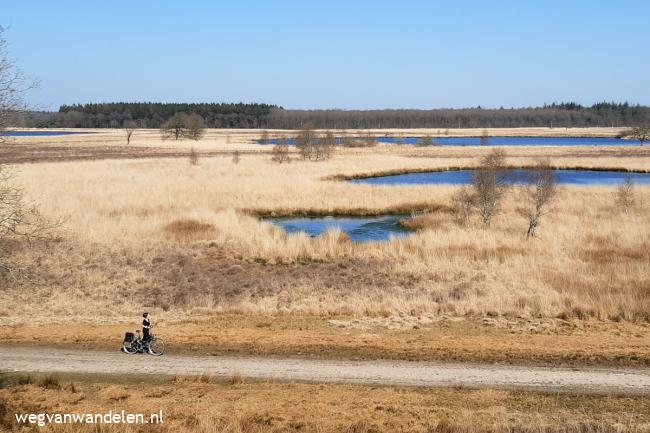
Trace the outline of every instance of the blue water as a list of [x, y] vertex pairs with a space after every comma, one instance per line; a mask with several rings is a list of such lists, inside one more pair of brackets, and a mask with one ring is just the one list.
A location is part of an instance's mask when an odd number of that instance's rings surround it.
[[[390, 176], [383, 176], [371, 178], [350, 180], [351, 183], [357, 183], [379, 185], [416, 184], [449, 184], [462, 185], [471, 183], [472, 170], [454, 170], [452, 171], [442, 171], [402, 174]], [[617, 185], [623, 182], [629, 175], [635, 184], [650, 185], [650, 173], [634, 173], [610, 171], [570, 170], [553, 170], [558, 184], [583, 185]], [[528, 171], [524, 169], [512, 170], [511, 183], [521, 183], [526, 178]]]
[[[628, 145], [639, 145], [641, 142], [634, 140], [626, 140], [609, 137], [503, 137], [495, 136], [487, 138], [487, 144], [495, 146], [605, 146]], [[482, 137], [433, 137], [436, 144], [447, 146], [477, 146], [482, 144]], [[422, 138], [418, 137], [406, 137], [401, 139], [404, 144], [418, 144]], [[377, 140], [381, 143], [396, 143], [399, 139], [391, 137], [378, 137]]]
[[311, 237], [316, 237], [327, 231], [338, 228], [349, 236], [351, 240], [357, 242], [386, 241], [393, 237], [400, 237], [408, 235], [408, 231], [398, 225], [398, 221], [408, 218], [404, 215], [384, 215], [386, 216], [368, 217], [329, 217], [307, 218], [269, 218], [267, 221], [271, 222], [281, 227], [288, 233], [304, 232]]
[[55, 136], [77, 134], [90, 134], [93, 132], [77, 131], [49, 131], [43, 130], [45, 131], [7, 131], [0, 135], [9, 136]]
[[[269, 145], [273, 145], [277, 144], [278, 140], [279, 139], [269, 139], [265, 140], [257, 139], [256, 142], [258, 144]], [[336, 144], [339, 145], [343, 144], [345, 139], [353, 139], [356, 137], [345, 137], [347, 138], [340, 137], [336, 137], [335, 140], [336, 140]], [[295, 145], [295, 139], [291, 138], [286, 138], [285, 141], [288, 145]]]
[[[609, 137], [503, 137], [496, 136], [488, 138], [487, 144], [494, 146], [609, 146], [640, 145], [640, 142], [636, 140], [626, 140]], [[481, 145], [482, 137], [435, 137], [433, 139], [436, 144], [444, 146], [477, 146]], [[422, 137], [406, 137], [402, 138], [388, 137], [375, 137], [379, 143], [395, 143], [400, 142], [404, 144], [418, 144]], [[257, 144], [276, 144], [277, 139], [270, 139], [265, 141], [257, 140]], [[287, 143], [291, 145], [295, 144], [294, 139], [287, 139]], [[343, 139], [339, 137], [336, 142], [342, 145]]]

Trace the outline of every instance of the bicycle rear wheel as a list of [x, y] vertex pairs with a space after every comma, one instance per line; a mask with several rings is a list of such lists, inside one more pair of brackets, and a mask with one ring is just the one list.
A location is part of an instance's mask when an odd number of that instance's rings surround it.
[[124, 353], [131, 354], [135, 354], [138, 352], [138, 348], [136, 343], [135, 341], [133, 342], [124, 342], [123, 345], [123, 349]]
[[165, 345], [163, 340], [161, 338], [155, 337], [148, 343], [148, 350], [150, 354], [155, 356], [159, 356], [163, 355], [165, 349]]

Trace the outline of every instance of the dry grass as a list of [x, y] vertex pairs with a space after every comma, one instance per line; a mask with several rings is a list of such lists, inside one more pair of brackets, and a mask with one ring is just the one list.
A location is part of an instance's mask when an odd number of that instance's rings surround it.
[[[447, 361], [550, 364], [650, 366], [650, 324], [625, 322], [611, 323], [593, 320], [527, 319], [512, 319], [490, 316], [476, 318], [438, 317], [427, 314], [378, 317], [337, 317], [329, 318], [299, 315], [260, 316], [256, 315], [211, 314], [208, 308], [195, 307], [190, 319], [179, 319], [177, 311], [155, 313], [156, 332], [168, 342], [168, 354], [180, 353], [220, 355], [289, 356], [365, 359], [396, 359], [426, 361], [438, 360]], [[124, 332], [139, 327], [136, 311], [130, 323], [114, 323], [119, 320], [112, 316], [95, 316], [90, 323], [78, 323], [82, 318], [72, 317], [73, 323], [5, 326], [0, 329], [0, 345], [19, 345], [56, 346], [73, 349], [113, 350], [120, 345]], [[463, 295], [463, 287], [455, 287], [450, 293], [451, 298]], [[530, 301], [522, 298], [522, 308]]]
[[211, 239], [216, 234], [215, 227], [211, 224], [191, 219], [183, 219], [179, 220], [176, 220], [168, 224], [163, 228], [169, 238], [170, 239], [177, 242], [195, 242], [195, 241]]
[[[102, 431], [130, 432], [136, 431], [221, 433], [225, 432], [240, 433], [305, 431], [310, 432], [368, 432], [459, 433], [463, 432], [500, 433], [571, 433], [650, 432], [650, 400], [643, 397], [558, 395], [488, 390], [379, 388], [358, 386], [263, 383], [218, 384], [175, 380], [170, 383], [92, 383], [86, 379], [75, 381], [74, 387], [66, 386], [58, 390], [41, 388], [34, 385], [10, 385], [0, 391], [0, 404], [3, 425], [11, 431], [21, 431], [11, 422], [14, 412], [81, 413], [103, 413], [109, 410], [150, 414], [163, 410], [164, 424], [144, 426], [103, 426]], [[95, 432], [94, 426], [50, 426], [38, 429], [44, 432]]]
[[[375, 172], [446, 168], [453, 156], [455, 166], [471, 166], [485, 149], [424, 149], [411, 156], [411, 147], [381, 147], [339, 152], [332, 161], [318, 163], [298, 162], [279, 167], [266, 156], [251, 156], [235, 166], [226, 158], [203, 158], [200, 165], [191, 167], [182, 159], [79, 162], [23, 165], [18, 173], [29, 197], [41, 203], [45, 215], [70, 218], [63, 241], [43, 253], [33, 250], [15, 253], [21, 260], [40, 263], [41, 280], [0, 293], [0, 320], [11, 322], [30, 311], [40, 317], [93, 315], [87, 312], [89, 304], [110, 316], [132, 313], [134, 302], [180, 313], [200, 304], [214, 311], [240, 311], [256, 313], [367, 314], [426, 312], [437, 314], [469, 315], [493, 313], [512, 316], [559, 317], [647, 320], [650, 309], [650, 258], [647, 247], [650, 242], [650, 189], [638, 186], [638, 206], [626, 214], [615, 209], [615, 187], [563, 187], [550, 215], [542, 221], [539, 238], [525, 242], [526, 221], [518, 212], [519, 198], [516, 190], [505, 199], [504, 210], [487, 230], [480, 225], [458, 226], [448, 209], [455, 186], [375, 186], [322, 180], [337, 175], [349, 176]], [[424, 209], [434, 211], [408, 224], [420, 231], [408, 238], [381, 244], [357, 245], [334, 231], [312, 241], [304, 235], [287, 236], [281, 229], [254, 218], [253, 213], [276, 214], [375, 213]], [[650, 156], [591, 157], [599, 149], [571, 148], [580, 156], [557, 156], [552, 161], [555, 166], [611, 167], [646, 171], [650, 165]], [[508, 149], [510, 165], [531, 165], [540, 148]], [[549, 148], [548, 153], [569, 151]]]

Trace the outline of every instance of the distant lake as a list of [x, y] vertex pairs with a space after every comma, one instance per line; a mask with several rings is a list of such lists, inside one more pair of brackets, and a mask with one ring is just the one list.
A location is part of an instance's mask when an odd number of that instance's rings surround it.
[[[640, 145], [640, 142], [635, 140], [627, 140], [611, 137], [509, 137], [495, 136], [487, 138], [487, 144], [494, 146], [610, 146], [633, 145]], [[433, 139], [436, 144], [447, 146], [478, 146], [482, 145], [482, 137], [434, 137]], [[401, 140], [405, 144], [419, 144], [422, 137], [406, 137], [401, 139], [392, 137], [377, 137], [379, 143], [395, 143]]]
[[[404, 185], [443, 184], [462, 185], [470, 183], [473, 170], [452, 170], [448, 171], [436, 171], [375, 177], [350, 180], [349, 182], [353, 183], [379, 185]], [[553, 170], [558, 184], [581, 185], [617, 185], [623, 182], [627, 176], [631, 177], [635, 184], [650, 185], [650, 173], [635, 173], [612, 171], [580, 170]], [[512, 183], [521, 183], [530, 171], [523, 169], [512, 170]]]
[[400, 237], [408, 235], [408, 231], [398, 224], [399, 220], [409, 218], [405, 215], [383, 215], [385, 216], [367, 217], [326, 217], [304, 218], [270, 218], [265, 220], [282, 227], [288, 233], [304, 232], [311, 237], [316, 237], [330, 230], [337, 228], [346, 233], [352, 241], [359, 242], [382, 241], [387, 241], [392, 237]]
[[[487, 138], [487, 144], [493, 146], [611, 146], [640, 145], [640, 142], [636, 140], [627, 140], [611, 137], [511, 137], [496, 136]], [[480, 146], [482, 141], [482, 137], [432, 137], [433, 141], [438, 145], [445, 146]], [[389, 143], [394, 144], [400, 142], [404, 144], [419, 144], [422, 137], [405, 137], [401, 138], [391, 137], [383, 137], [379, 136], [374, 138], [380, 143]], [[276, 138], [263, 141], [257, 139], [257, 144], [277, 144]], [[337, 137], [337, 143], [342, 145], [344, 138]], [[287, 143], [291, 145], [295, 144], [294, 139], [287, 139]], [[348, 138], [361, 140], [364, 137], [348, 137]]]
[[59, 136], [63, 135], [84, 134], [91, 134], [94, 132], [76, 131], [50, 131], [45, 130], [41, 131], [7, 131], [1, 135], [8, 136]]

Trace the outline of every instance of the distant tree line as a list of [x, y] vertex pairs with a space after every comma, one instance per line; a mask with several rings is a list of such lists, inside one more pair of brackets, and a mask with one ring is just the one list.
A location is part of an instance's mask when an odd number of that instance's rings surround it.
[[122, 128], [133, 124], [140, 128], [160, 128], [178, 113], [184, 113], [188, 115], [196, 114], [202, 118], [206, 126], [210, 128], [258, 128], [265, 127], [266, 121], [272, 109], [278, 107], [268, 104], [244, 103], [108, 103], [65, 105], [60, 107], [58, 112], [36, 112], [26, 113], [14, 120], [15, 126], [34, 127], [104, 128]]
[[482, 128], [505, 127], [631, 127], [650, 124], [650, 107], [625, 103], [598, 103], [591, 106], [583, 106], [573, 102], [545, 105], [541, 107], [487, 109], [481, 108], [417, 110], [403, 109], [365, 110], [287, 110], [275, 105], [251, 103], [215, 103], [195, 104], [173, 103], [109, 103], [66, 105], [61, 106], [58, 112], [38, 112], [22, 113], [13, 119], [13, 126], [34, 127], [106, 128], [120, 128], [134, 124], [140, 128], [159, 128], [177, 113], [196, 114], [202, 117], [207, 128], [299, 129], [307, 125], [320, 129], [419, 128]]
[[629, 127], [639, 125], [650, 124], [650, 107], [623, 103], [601, 103], [586, 107], [573, 103], [547, 105], [540, 107], [485, 109], [481, 108], [418, 110], [288, 110], [273, 109], [270, 114], [267, 127], [279, 129], [296, 129], [306, 124], [310, 124], [319, 129], [429, 128], [480, 128], [513, 127]]

